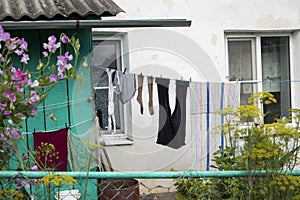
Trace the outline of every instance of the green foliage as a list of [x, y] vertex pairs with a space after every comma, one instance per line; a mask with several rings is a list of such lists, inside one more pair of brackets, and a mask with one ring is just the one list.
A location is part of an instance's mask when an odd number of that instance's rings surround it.
[[230, 106], [217, 113], [224, 116], [225, 123], [215, 129], [217, 133], [221, 132], [225, 135], [226, 143], [225, 147], [214, 152], [212, 161], [215, 162], [211, 167], [221, 171], [228, 170], [246, 170], [250, 171], [264, 170], [267, 172], [265, 176], [254, 176], [250, 174], [246, 177], [215, 178], [203, 179], [180, 179], [176, 181], [175, 185], [177, 189], [177, 199], [256, 199], [300, 199], [300, 177], [295, 177], [286, 173], [286, 170], [293, 170], [298, 163], [298, 152], [300, 148], [299, 142], [300, 138], [299, 130], [300, 114], [300, 109], [290, 109], [290, 119], [277, 119], [276, 123], [270, 124], [265, 124], [261, 121], [265, 115], [258, 106], [262, 107], [262, 104], [276, 103], [276, 100], [271, 93], [261, 92], [252, 95], [249, 99], [249, 105], [241, 106], [234, 111]]

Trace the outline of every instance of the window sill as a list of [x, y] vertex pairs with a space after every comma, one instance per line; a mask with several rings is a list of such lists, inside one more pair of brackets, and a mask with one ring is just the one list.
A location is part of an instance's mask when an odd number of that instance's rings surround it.
[[121, 131], [119, 130], [117, 130], [117, 133], [113, 134], [109, 131], [100, 131], [100, 135], [104, 146], [113, 146], [128, 145], [132, 145], [133, 143], [133, 141], [128, 138], [128, 136]]

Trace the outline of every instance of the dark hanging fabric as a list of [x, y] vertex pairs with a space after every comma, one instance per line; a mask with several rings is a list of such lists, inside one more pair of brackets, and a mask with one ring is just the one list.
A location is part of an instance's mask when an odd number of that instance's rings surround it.
[[152, 76], [148, 76], [147, 78], [148, 86], [149, 102], [148, 104], [149, 110], [150, 115], [153, 115], [154, 114], [153, 101], [153, 82], [154, 78]]
[[168, 79], [156, 78], [156, 84], [157, 82], [159, 105], [160, 105], [159, 110], [159, 128], [157, 140], [157, 144], [165, 145], [166, 146], [177, 149], [185, 145], [186, 125], [186, 101], [187, 89], [189, 86], [189, 81], [184, 81], [176, 80], [176, 100], [175, 109], [171, 115], [171, 111], [169, 101], [169, 86], [170, 80]]
[[[57, 131], [49, 132], [38, 132], [33, 134], [34, 136], [34, 144], [35, 158], [39, 169], [49, 168], [54, 169], [56, 170], [54, 171], [67, 171], [67, 156], [68, 152], [67, 147], [67, 138], [68, 128], [64, 128]], [[54, 152], [52, 149], [51, 144], [55, 147], [55, 148]]]
[[138, 91], [137, 100], [140, 105], [140, 113], [143, 114], [143, 109], [144, 111], [143, 104], [142, 94], [143, 88], [143, 84], [144, 76], [141, 74], [137, 76], [138, 82]]
[[97, 115], [99, 122], [99, 126], [103, 129], [104, 128], [103, 124], [103, 120], [102, 113], [101, 109], [98, 109], [97, 111]]

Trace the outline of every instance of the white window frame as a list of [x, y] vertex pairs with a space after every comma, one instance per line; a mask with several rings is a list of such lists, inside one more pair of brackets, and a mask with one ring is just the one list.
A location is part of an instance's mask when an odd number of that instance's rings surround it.
[[[247, 81], [243, 81], [237, 80], [241, 83], [256, 83], [257, 85], [257, 90], [258, 92], [263, 91], [262, 72], [261, 48], [261, 37], [289, 37], [289, 49], [290, 55], [289, 53], [290, 69], [290, 80], [292, 80], [293, 63], [292, 38], [292, 33], [290, 32], [275, 32], [277, 31], [272, 32], [266, 31], [268, 32], [259, 32], [259, 31], [243, 33], [245, 32], [231, 32], [231, 31], [227, 33], [225, 31], [225, 42], [226, 74], [226, 78], [228, 77], [229, 79], [229, 58], [228, 45], [228, 41], [236, 41], [249, 40], [253, 41], [252, 45], [252, 49], [255, 49], [254, 55], [252, 59], [253, 59], [255, 64], [254, 68], [256, 68], [256, 73], [254, 77], [256, 76], [256, 80]], [[290, 94], [291, 108], [293, 107], [292, 96], [292, 85], [290, 85]], [[257, 106], [262, 107], [262, 104]]]
[[[120, 129], [117, 129], [115, 134], [114, 132], [114, 135], [111, 131], [105, 130], [100, 130], [100, 134], [105, 146], [124, 145], [129, 145], [133, 144], [132, 139], [132, 126], [130, 122], [127, 121], [129, 121], [127, 116], [125, 116], [125, 113], [130, 113], [131, 108], [131, 104], [130, 102], [125, 105], [124, 105], [120, 102], [119, 101], [120, 121]], [[126, 32], [113, 32], [97, 31], [93, 31], [92, 35], [93, 41], [99, 41], [103, 40], [108, 41], [108, 40], [115, 41], [120, 41], [120, 48], [121, 56], [120, 54], [121, 62], [121, 66], [118, 66], [120, 71], [124, 71], [126, 65], [126, 71], [129, 71], [129, 57], [127, 51], [128, 53], [128, 36]], [[96, 87], [93, 89], [101, 89], [97, 87]]]

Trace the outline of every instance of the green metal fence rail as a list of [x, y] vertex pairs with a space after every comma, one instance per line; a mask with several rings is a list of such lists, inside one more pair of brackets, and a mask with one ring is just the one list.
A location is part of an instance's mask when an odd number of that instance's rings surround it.
[[[38, 187], [35, 185], [30, 188], [31, 199], [46, 200], [54, 200], [54, 196], [62, 191], [64, 195], [69, 192], [67, 195], [72, 196], [76, 199], [78, 199], [78, 192], [81, 196], [80, 199], [85, 200], [142, 200], [165, 199], [164, 197], [160, 198], [154, 198], [156, 194], [149, 186], [149, 193], [140, 193], [140, 187], [145, 185], [141, 182], [136, 180], [151, 179], [176, 179], [203, 178], [222, 177], [226, 178], [233, 177], [266, 176], [272, 172], [279, 174], [287, 174], [296, 176], [300, 176], [300, 170], [279, 170], [277, 171], [175, 171], [153, 172], [149, 171], [127, 172], [97, 172], [93, 171], [87, 172], [72, 172], [68, 171], [54, 172], [45, 172], [39, 171], [35, 172], [29, 171], [0, 171], [0, 180], [3, 181], [1, 187], [6, 188], [14, 187], [17, 179], [26, 181], [39, 180], [44, 177], [50, 175], [68, 175], [77, 180], [76, 184], [71, 187], [64, 187], [59, 186], [59, 189], [54, 187], [50, 190], [46, 186]], [[170, 188], [165, 187], [166, 192], [164, 193], [174, 194], [174, 190], [170, 193]], [[175, 184], [171, 181], [172, 187]], [[170, 200], [175, 198], [166, 198]]]
[[76, 179], [77, 178], [82, 179], [87, 177], [90, 179], [101, 179], [124, 178], [133, 178], [156, 179], [162, 179], [173, 178], [188, 177], [193, 178], [200, 177], [204, 178], [213, 177], [237, 177], [250, 176], [248, 175], [255, 176], [263, 176], [271, 172], [294, 175], [295, 176], [300, 176], [300, 170], [289, 170], [267, 171], [262, 170], [260, 171], [177, 171], [155, 172], [149, 172], [145, 171], [137, 172], [69, 172], [71, 171], [63, 172], [43, 172], [21, 171], [0, 171], [0, 178], [8, 178], [13, 177], [18, 175], [22, 175], [28, 178], [41, 178], [47, 175], [52, 174], [64, 174], [69, 175]]

